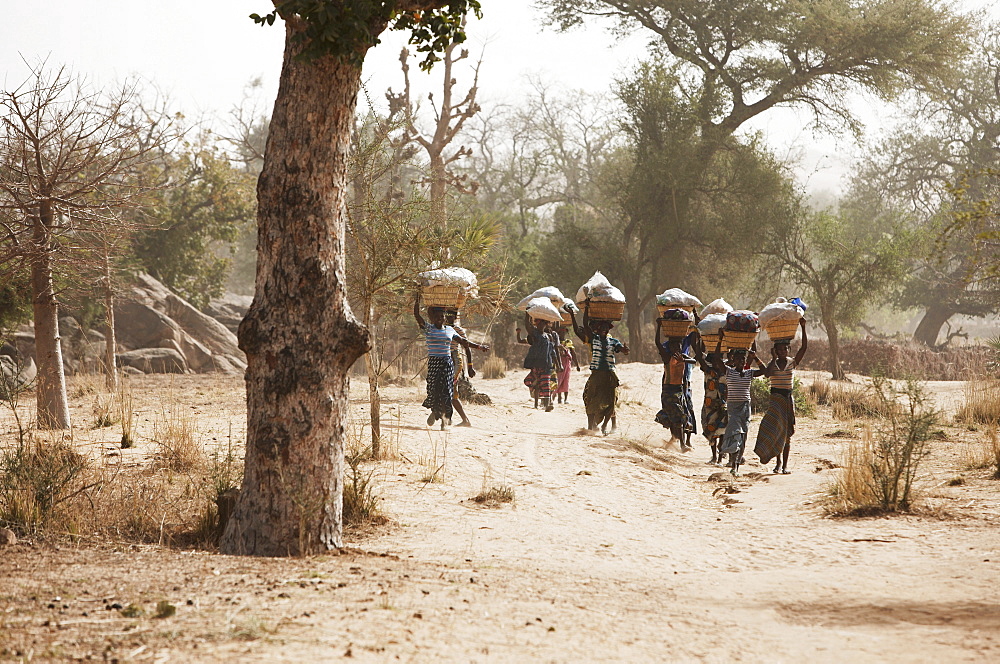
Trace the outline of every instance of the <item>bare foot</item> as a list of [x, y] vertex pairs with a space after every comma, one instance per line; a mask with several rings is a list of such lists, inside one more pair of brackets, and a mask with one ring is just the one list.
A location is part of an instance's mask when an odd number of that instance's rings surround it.
[[455, 426], [460, 427], [471, 427], [472, 425], [470, 421], [468, 420], [464, 420]]

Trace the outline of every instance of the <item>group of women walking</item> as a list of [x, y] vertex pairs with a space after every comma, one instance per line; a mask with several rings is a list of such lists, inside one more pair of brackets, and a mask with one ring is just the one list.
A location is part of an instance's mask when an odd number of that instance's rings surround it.
[[[708, 348], [696, 328], [685, 337], [662, 340], [658, 319], [655, 344], [663, 364], [661, 408], [654, 418], [678, 440], [683, 451], [692, 449], [691, 437], [698, 432], [691, 386], [694, 365], [700, 366], [705, 383], [700, 423], [711, 450], [710, 464], [722, 465], [725, 460], [734, 476], [743, 462], [749, 429], [751, 381], [763, 375], [770, 383], [770, 399], [758, 432], [754, 450], [764, 465], [775, 459], [774, 473], [788, 473], [789, 446], [796, 427], [793, 394], [794, 370], [804, 357], [807, 347], [805, 318], [800, 319], [802, 342], [794, 358], [789, 358], [790, 340], [773, 341], [770, 360], [766, 363], [759, 358], [756, 347], [723, 351], [721, 341]], [[414, 317], [425, 334], [428, 356], [427, 397], [422, 405], [430, 410], [427, 422], [431, 426], [440, 421], [442, 430], [450, 426], [454, 411], [459, 413], [462, 427], [471, 425], [459, 399], [455, 396], [456, 368], [464, 367], [473, 376], [471, 348], [488, 352], [489, 346], [469, 341], [457, 323], [457, 312], [429, 306], [427, 323], [421, 315], [419, 297], [414, 305]], [[523, 365], [529, 371], [524, 380], [536, 408], [552, 411], [555, 404], [567, 402], [572, 367], [580, 368], [566, 327], [525, 315], [526, 336], [516, 329], [517, 341], [529, 346]], [[589, 320], [585, 308], [581, 325], [573, 312], [569, 312], [574, 333], [590, 349], [590, 373], [583, 392], [588, 430], [611, 434], [617, 429], [618, 376], [616, 370], [616, 355], [629, 353], [629, 346], [610, 334], [615, 326], [609, 320]]]
[[804, 357], [808, 343], [805, 317], [799, 319], [802, 341], [794, 358], [789, 358], [790, 340], [773, 341], [770, 360], [765, 364], [757, 354], [756, 343], [749, 349], [721, 350], [721, 340], [712, 347], [707, 347], [696, 329], [683, 339], [672, 339], [662, 343], [657, 327], [656, 345], [665, 366], [661, 396], [661, 409], [656, 416], [656, 421], [671, 431], [672, 437], [679, 439], [682, 451], [691, 449], [691, 437], [697, 430], [690, 383], [693, 365], [700, 365], [704, 375], [704, 398], [701, 415], [702, 431], [711, 449], [711, 457], [708, 463], [721, 465], [728, 455], [729, 470], [735, 475], [743, 464], [751, 413], [751, 386], [754, 378], [763, 376], [768, 379], [770, 390], [769, 401], [759, 429], [754, 450], [764, 465], [776, 458], [774, 473], [787, 474], [791, 439], [795, 429], [795, 416], [793, 395], [794, 370]]

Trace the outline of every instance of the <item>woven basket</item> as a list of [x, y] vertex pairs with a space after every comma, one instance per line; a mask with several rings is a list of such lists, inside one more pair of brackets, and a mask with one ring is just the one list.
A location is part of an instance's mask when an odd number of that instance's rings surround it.
[[757, 332], [747, 332], [728, 330], [724, 330], [724, 344], [730, 349], [738, 349], [749, 350], [756, 339]]
[[453, 286], [437, 285], [423, 288], [422, 293], [424, 304], [429, 307], [442, 307], [459, 308], [465, 303], [466, 297], [461, 291], [461, 287]]
[[567, 326], [572, 326], [573, 319], [570, 313], [566, 311], [561, 311], [562, 321], [562, 325]]
[[689, 332], [691, 328], [691, 322], [682, 320], [660, 320], [661, 336], [672, 338], [681, 338], [686, 336]]
[[[705, 348], [705, 352], [710, 353], [715, 352], [715, 349], [718, 344], [720, 338], [719, 334], [703, 334], [701, 335]], [[724, 339], [720, 348], [720, 352], [728, 352], [728, 347]]]
[[621, 321], [626, 303], [606, 301], [591, 301], [587, 305], [588, 307], [587, 311], [589, 319], [596, 320]]
[[783, 319], [770, 322], [765, 328], [769, 337], [773, 340], [790, 340], [795, 338], [799, 325], [799, 319]]
[[663, 305], [657, 304], [657, 308], [660, 318], [664, 315], [667, 310], [672, 309], [681, 309], [689, 312], [693, 314], [697, 313], [696, 311], [697, 307], [693, 306], [671, 305]]

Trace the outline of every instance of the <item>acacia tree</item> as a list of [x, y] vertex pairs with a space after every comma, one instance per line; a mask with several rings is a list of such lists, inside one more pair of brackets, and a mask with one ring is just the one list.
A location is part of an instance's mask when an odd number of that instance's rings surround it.
[[[916, 255], [915, 267], [900, 297], [899, 306], [925, 309], [914, 333], [914, 340], [934, 348], [942, 328], [954, 315], [985, 316], [1000, 308], [1000, 281], [978, 257], [981, 240], [968, 226], [951, 224], [957, 202], [963, 210], [979, 201], [994, 200], [1000, 191], [988, 170], [1000, 161], [1000, 40], [994, 27], [970, 55], [957, 64], [951, 75], [926, 82], [914, 96], [903, 124], [870, 153], [852, 188], [883, 206], [890, 206], [914, 216], [914, 224], [925, 228], [929, 235], [942, 235], [939, 241], [926, 243], [926, 250]], [[950, 331], [942, 345], [960, 333]], [[950, 193], [961, 191], [959, 202]]]
[[143, 130], [131, 121], [137, 98], [135, 88], [129, 84], [113, 94], [96, 93], [62, 67], [52, 72], [42, 64], [33, 66], [29, 78], [18, 87], [0, 94], [0, 206], [10, 211], [3, 226], [4, 242], [0, 257], [0, 270], [7, 273], [28, 267], [30, 271], [38, 373], [37, 416], [39, 428], [69, 429], [70, 423], [58, 325], [58, 299], [52, 276], [59, 271], [70, 271], [87, 259], [83, 239], [100, 234], [108, 238], [122, 234], [121, 211], [139, 205], [147, 187], [135, 175], [164, 138], [155, 128]]
[[239, 346], [247, 355], [246, 375], [248, 420], [244, 479], [237, 503], [219, 545], [224, 553], [259, 555], [300, 555], [341, 546], [343, 445], [348, 400], [348, 368], [371, 346], [366, 329], [356, 321], [345, 298], [344, 254], [349, 146], [364, 56], [387, 28], [409, 30], [428, 67], [445, 47], [464, 38], [461, 23], [467, 11], [479, 12], [479, 0], [276, 0], [271, 14], [251, 17], [261, 25], [284, 21], [285, 45], [279, 88], [270, 122], [263, 167], [258, 183], [258, 257], [254, 300], [238, 331]]
[[785, 277], [806, 290], [805, 296], [819, 309], [819, 320], [829, 338], [829, 369], [834, 380], [842, 380], [845, 376], [839, 357], [839, 338], [842, 327], [856, 325], [873, 302], [889, 293], [905, 272], [915, 237], [893, 219], [872, 219], [866, 215], [853, 216], [843, 205], [839, 211], [804, 211], [768, 239], [762, 247], [763, 253], [778, 262]]

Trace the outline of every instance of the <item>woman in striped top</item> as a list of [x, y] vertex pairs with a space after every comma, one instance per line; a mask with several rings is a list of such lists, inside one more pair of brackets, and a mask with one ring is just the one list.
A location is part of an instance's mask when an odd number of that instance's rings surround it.
[[428, 353], [427, 396], [422, 405], [432, 411], [426, 420], [430, 427], [440, 419], [442, 431], [450, 426], [453, 412], [454, 378], [454, 367], [451, 354], [451, 347], [453, 339], [466, 348], [474, 348], [487, 352], [490, 346], [472, 342], [456, 332], [454, 328], [445, 324], [445, 309], [438, 307], [428, 307], [427, 312], [430, 323], [426, 322], [420, 312], [420, 296], [418, 292], [413, 311], [417, 323], [424, 331]]
[[804, 357], [808, 345], [804, 317], [799, 320], [802, 333], [802, 344], [793, 360], [788, 357], [790, 340], [779, 340], [774, 343], [771, 362], [764, 368], [764, 375], [768, 377], [770, 384], [770, 398], [768, 407], [760, 425], [754, 451], [760, 457], [762, 464], [767, 464], [772, 457], [776, 459], [774, 473], [788, 474], [787, 464], [790, 451], [790, 441], [795, 429], [795, 416], [792, 392], [794, 381], [794, 370]]
[[725, 373], [727, 381], [727, 400], [726, 405], [728, 420], [725, 433], [719, 446], [719, 454], [730, 454], [730, 471], [734, 476], [738, 475], [740, 465], [743, 461], [743, 456], [750, 423], [750, 387], [753, 378], [764, 374], [763, 370], [751, 369], [751, 363], [757, 360], [754, 345], [749, 352], [742, 349], [730, 350], [726, 365], [721, 360], [720, 341], [717, 345], [713, 360], [719, 373]]
[[610, 433], [614, 432], [617, 427], [616, 410], [619, 381], [615, 369], [616, 361], [615, 354], [619, 352], [629, 353], [628, 345], [609, 335], [613, 325], [609, 320], [590, 320], [588, 315], [589, 307], [585, 305], [583, 323], [582, 327], [577, 324], [574, 312], [570, 312], [574, 329], [578, 337], [591, 347], [590, 375], [584, 389], [583, 397], [588, 419], [588, 430], [596, 430], [599, 422], [602, 433], [609, 433], [608, 422], [611, 426]]

